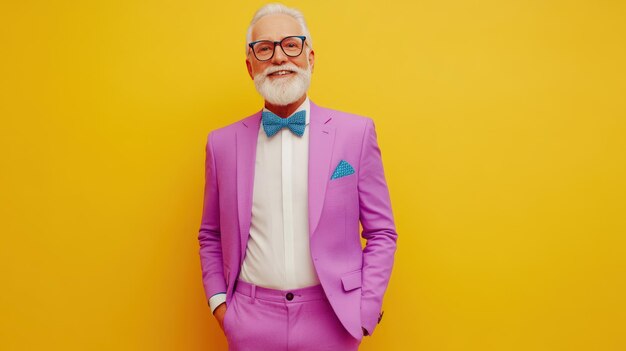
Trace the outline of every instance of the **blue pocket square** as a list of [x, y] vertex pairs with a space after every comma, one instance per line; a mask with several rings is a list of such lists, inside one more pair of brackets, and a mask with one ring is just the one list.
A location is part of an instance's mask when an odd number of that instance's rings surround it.
[[355, 173], [355, 171], [353, 167], [347, 162], [343, 160], [341, 160], [335, 169], [331, 177], [331, 180], [334, 179], [340, 178]]

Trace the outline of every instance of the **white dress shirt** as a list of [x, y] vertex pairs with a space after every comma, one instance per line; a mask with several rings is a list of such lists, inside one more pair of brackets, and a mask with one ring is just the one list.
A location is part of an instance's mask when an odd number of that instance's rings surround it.
[[[308, 207], [308, 158], [310, 110], [310, 104], [308, 96], [296, 111], [306, 110], [306, 128], [301, 138], [294, 134], [287, 128], [283, 128], [273, 136], [268, 138], [261, 124], [257, 141], [250, 234], [239, 278], [254, 285], [276, 289], [286, 290], [300, 288], [320, 284], [312, 261], [309, 246]], [[225, 301], [225, 294], [221, 293], [210, 297], [209, 302], [212, 311]]]

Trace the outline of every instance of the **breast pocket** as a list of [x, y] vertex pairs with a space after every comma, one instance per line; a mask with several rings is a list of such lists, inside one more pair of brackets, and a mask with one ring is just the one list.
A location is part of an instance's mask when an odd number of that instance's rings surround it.
[[328, 189], [343, 188], [343, 187], [350, 188], [350, 187], [355, 188], [357, 180], [356, 173], [352, 174], [338, 178], [329, 180], [328, 185]]

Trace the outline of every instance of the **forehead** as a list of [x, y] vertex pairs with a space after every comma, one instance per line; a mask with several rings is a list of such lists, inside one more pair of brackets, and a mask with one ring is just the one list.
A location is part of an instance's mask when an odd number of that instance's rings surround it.
[[280, 40], [286, 36], [297, 35], [303, 35], [302, 29], [297, 20], [290, 16], [285, 14], [271, 14], [263, 17], [256, 22], [252, 29], [251, 36], [251, 41], [262, 40], [272, 40], [276, 41]]

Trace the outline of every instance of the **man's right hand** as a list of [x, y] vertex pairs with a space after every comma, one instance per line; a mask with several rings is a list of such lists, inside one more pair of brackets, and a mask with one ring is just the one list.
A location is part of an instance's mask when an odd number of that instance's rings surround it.
[[223, 322], [226, 311], [226, 303], [221, 303], [213, 312], [214, 317], [216, 318], [221, 329], [224, 331]]

